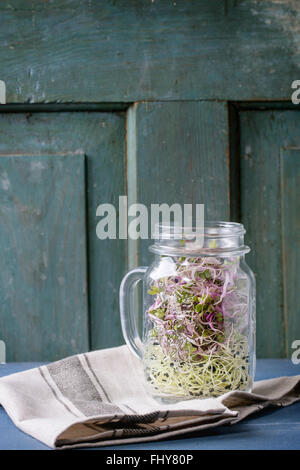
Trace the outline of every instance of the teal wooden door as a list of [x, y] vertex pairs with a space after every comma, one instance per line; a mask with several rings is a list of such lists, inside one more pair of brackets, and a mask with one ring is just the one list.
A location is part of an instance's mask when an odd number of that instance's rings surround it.
[[257, 281], [257, 348], [258, 356], [273, 357], [290, 357], [293, 340], [300, 339], [300, 296], [299, 291], [300, 235], [300, 120], [300, 112], [288, 110], [251, 111], [240, 112], [240, 132], [241, 146], [240, 175], [241, 219], [247, 229], [247, 241], [253, 250], [248, 256], [249, 262], [255, 272]]
[[125, 194], [125, 163], [124, 142], [125, 122], [123, 113], [80, 112], [35, 113], [1, 113], [0, 118], [0, 255], [1, 262], [0, 289], [1, 306], [0, 325], [1, 338], [6, 343], [8, 360], [24, 361], [29, 360], [52, 360], [92, 348], [105, 347], [121, 343], [117, 294], [120, 280], [126, 269], [126, 244], [117, 240], [98, 240], [96, 236], [96, 207], [103, 202], [110, 202], [117, 205], [119, 194]]
[[98, 240], [96, 236], [96, 207], [102, 203], [111, 203], [117, 208], [119, 195], [128, 195], [128, 203], [180, 203], [205, 204], [205, 218], [243, 221], [248, 232], [247, 241], [253, 250], [247, 258], [257, 277], [257, 340], [259, 356], [290, 356], [290, 342], [300, 337], [297, 286], [299, 259], [299, 138], [297, 132], [298, 112], [281, 108], [291, 101], [291, 83], [300, 77], [299, 32], [295, 26], [300, 16], [299, 6], [293, 0], [260, 2], [249, 0], [239, 2], [234, 0], [157, 2], [129, 0], [123, 4], [110, 0], [103, 2], [57, 0], [56, 2], [11, 0], [2, 2], [0, 37], [1, 80], [6, 81], [6, 104], [0, 107], [0, 339], [6, 342], [8, 360], [52, 360], [84, 350], [114, 346], [122, 343], [118, 306], [118, 291], [121, 278], [128, 268], [149, 262], [148, 240]]
[[[7, 345], [8, 360], [52, 360], [84, 350], [115, 346], [123, 342], [119, 321], [118, 290], [121, 278], [129, 267], [149, 263], [148, 241], [98, 240], [96, 236], [96, 209], [98, 204], [110, 202], [117, 207], [119, 195], [128, 194], [129, 202], [142, 202], [149, 208], [152, 203], [205, 203], [205, 217], [212, 219], [240, 219], [248, 229], [247, 240], [253, 251], [247, 257], [257, 277], [257, 356], [278, 357], [288, 356], [292, 342], [299, 336], [299, 296], [296, 282], [299, 262], [299, 165], [300, 139], [298, 129], [299, 115], [297, 111], [283, 110], [268, 111], [240, 110], [239, 115], [239, 133], [233, 119], [227, 120], [227, 103], [195, 102], [136, 104], [125, 112], [52, 112], [2, 113], [0, 117], [0, 153], [1, 299], [0, 332]], [[240, 135], [240, 151], [231, 149], [231, 162], [227, 157], [228, 137]]]

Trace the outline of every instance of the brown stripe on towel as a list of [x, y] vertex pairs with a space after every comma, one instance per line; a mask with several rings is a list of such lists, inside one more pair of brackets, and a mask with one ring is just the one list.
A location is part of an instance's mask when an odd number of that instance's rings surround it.
[[38, 368], [40, 374], [52, 392], [55, 398], [64, 406], [67, 411], [73, 415], [73, 416], [78, 417], [78, 415], [73, 412], [67, 405], [67, 404], [62, 401], [58, 396], [55, 390], [51, 385], [48, 380], [47, 380], [41, 367]]
[[108, 402], [111, 403], [111, 401], [106, 391], [103, 386], [100, 382], [99, 379], [95, 373], [92, 367], [87, 354], [85, 354], [83, 355], [86, 361], [87, 365], [88, 366], [90, 371], [95, 379], [95, 380], [103, 392]]
[[77, 356], [74, 356], [55, 362], [46, 366], [48, 371], [56, 385], [64, 396], [73, 403], [72, 404], [86, 416], [92, 416], [109, 414], [122, 413], [119, 407], [110, 403], [104, 403], [100, 395], [95, 386], [86, 372]]

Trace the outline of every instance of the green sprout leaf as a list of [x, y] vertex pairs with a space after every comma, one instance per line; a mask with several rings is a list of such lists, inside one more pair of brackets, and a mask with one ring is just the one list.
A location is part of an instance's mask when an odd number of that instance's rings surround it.
[[158, 287], [154, 286], [152, 286], [151, 289], [148, 290], [148, 294], [153, 295], [155, 295], [159, 293], [160, 291], [160, 289]]

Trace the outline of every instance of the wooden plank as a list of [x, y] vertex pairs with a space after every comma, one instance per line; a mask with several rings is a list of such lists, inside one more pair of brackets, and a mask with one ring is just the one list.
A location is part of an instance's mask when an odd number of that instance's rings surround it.
[[1, 306], [0, 325], [1, 339], [5, 340], [8, 361], [53, 360], [66, 355], [84, 351], [88, 346], [88, 313], [87, 309], [85, 211], [84, 155], [80, 154], [49, 156], [0, 156], [0, 256], [1, 260], [0, 289]]
[[[122, 240], [99, 240], [96, 235], [96, 226], [99, 219], [96, 216], [96, 209], [99, 204], [109, 202], [118, 207], [118, 198], [120, 194], [126, 194], [125, 163], [125, 115], [120, 113], [76, 112], [72, 113], [66, 112], [54, 113], [16, 113], [0, 114], [0, 153], [27, 153], [40, 154], [41, 152], [54, 154], [70, 152], [85, 154], [86, 168], [88, 260], [89, 298], [89, 323], [90, 349], [119, 345], [123, 342], [119, 319], [118, 290], [121, 279], [126, 271], [126, 243]], [[80, 267], [73, 264], [71, 255], [68, 265], [77, 272]], [[72, 301], [72, 295], [66, 297]]]
[[[89, 281], [91, 328], [91, 349], [97, 349], [122, 345], [124, 341], [121, 329], [119, 309], [119, 288], [121, 281], [127, 270], [127, 247], [126, 240], [115, 239], [99, 240], [96, 236], [96, 226], [99, 218], [95, 217], [97, 206], [102, 203], [108, 203], [113, 204], [117, 211], [117, 225], [119, 220], [118, 204], [120, 195], [126, 195], [125, 130], [125, 114], [97, 114], [96, 122], [92, 133], [84, 138], [84, 144], [87, 148], [88, 180], [88, 207], [89, 215], [88, 222], [89, 244]], [[91, 114], [88, 119], [96, 118]], [[84, 133], [84, 124], [82, 129]]]
[[240, 193], [241, 201], [241, 219], [247, 230], [246, 241], [252, 250], [247, 256], [247, 261], [255, 273], [257, 281], [257, 351], [258, 357], [284, 357], [288, 352], [286, 342], [286, 327], [284, 313], [282, 256], [281, 235], [280, 174], [280, 149], [284, 146], [300, 146], [299, 125], [300, 114], [296, 111], [281, 111], [241, 111], [240, 116], [240, 125], [241, 159], [240, 163], [241, 183]]
[[[229, 214], [228, 124], [226, 103], [218, 102], [181, 102], [159, 103], [142, 103], [135, 105], [128, 126], [128, 195], [129, 201], [145, 204], [150, 213], [151, 204], [166, 203], [170, 205], [174, 203], [185, 204], [205, 204], [205, 217], [212, 220], [219, 219], [228, 220]], [[151, 241], [143, 240], [129, 243], [131, 264], [148, 264], [153, 255], [148, 254], [148, 247]]]
[[240, 209], [240, 145], [239, 140], [240, 136], [239, 125], [239, 109], [231, 103], [229, 105], [229, 142], [230, 164], [230, 220], [233, 221], [239, 222], [241, 218]]
[[66, 0], [27, 2], [23, 0], [6, 0], [1, 3], [0, 12], [1, 16], [0, 43], [1, 79], [7, 83], [7, 103], [42, 102], [99, 102], [112, 101], [131, 102], [141, 100], [211, 99], [234, 100], [291, 99], [291, 82], [299, 77], [300, 67], [299, 27], [300, 5], [293, 0], [279, 1], [272, 0], [256, 1], [216, 0], [212, 2], [195, 0], [158, 1], [138, 0], [94, 2], [90, 1]]
[[300, 196], [299, 192], [300, 184], [300, 149], [290, 148], [283, 148], [281, 152], [280, 169], [281, 167], [281, 226], [282, 248], [283, 272], [284, 313], [286, 325], [286, 352], [289, 357], [291, 353], [291, 346], [294, 340], [300, 340], [300, 306], [299, 283], [300, 249]]

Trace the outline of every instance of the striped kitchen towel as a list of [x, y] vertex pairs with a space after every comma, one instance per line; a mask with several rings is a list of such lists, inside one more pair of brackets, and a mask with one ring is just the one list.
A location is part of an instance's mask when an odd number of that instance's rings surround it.
[[146, 441], [152, 441], [207, 429], [227, 423], [233, 423], [262, 408], [269, 406], [283, 406], [288, 405], [300, 399], [300, 376], [279, 378], [257, 382], [252, 393], [238, 391], [228, 393], [219, 398], [187, 400], [170, 405], [160, 404], [147, 394], [144, 388], [143, 373], [140, 361], [133, 356], [125, 345], [121, 347], [75, 355], [54, 363], [4, 377], [0, 379], [0, 402], [18, 428], [51, 447], [56, 448], [103, 446]]

